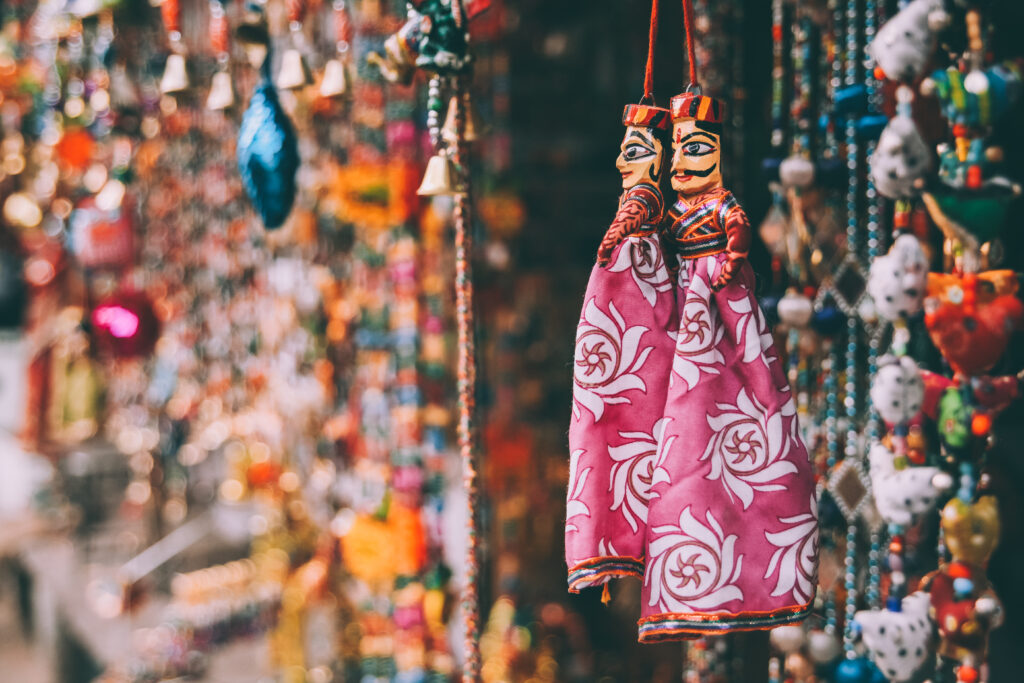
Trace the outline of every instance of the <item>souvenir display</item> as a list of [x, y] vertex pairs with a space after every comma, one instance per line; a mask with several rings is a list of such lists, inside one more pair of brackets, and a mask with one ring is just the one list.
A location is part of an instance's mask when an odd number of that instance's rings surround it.
[[0, 622], [31, 613], [33, 628], [7, 630], [0, 657], [18, 680], [368, 682], [666, 680], [707, 683], [765, 679], [774, 683], [978, 683], [1011, 679], [1021, 600], [1012, 582], [1020, 490], [1014, 458], [1024, 378], [1016, 341], [1024, 325], [1014, 224], [1023, 170], [1014, 124], [1020, 117], [1024, 47], [1013, 41], [1024, 7], [964, 0], [652, 0], [650, 9], [597, 0], [582, 13], [555, 4], [476, 0], [260, 0], [195, 4], [27, 0], [0, 9], [0, 313], [4, 553]]

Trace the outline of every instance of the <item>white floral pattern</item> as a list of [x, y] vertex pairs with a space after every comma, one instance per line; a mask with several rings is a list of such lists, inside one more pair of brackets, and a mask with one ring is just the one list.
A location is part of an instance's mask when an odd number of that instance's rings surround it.
[[662, 418], [656, 422], [650, 434], [642, 432], [620, 432], [618, 436], [630, 440], [621, 445], [608, 447], [609, 455], [614, 462], [610, 472], [610, 490], [613, 494], [613, 503], [611, 510], [619, 510], [634, 532], [638, 531], [637, 520], [646, 524], [652, 486], [659, 481], [668, 481], [667, 471], [660, 466], [668, 449], [675, 437], [671, 437], [666, 445], [663, 440], [665, 429], [671, 418]]
[[710, 460], [711, 470], [705, 477], [709, 480], [720, 480], [728, 493], [739, 498], [745, 510], [753, 502], [754, 492], [783, 491], [787, 487], [773, 482], [798, 471], [795, 464], [786, 460], [792, 448], [792, 430], [784, 430], [783, 417], [795, 414], [795, 406], [788, 400], [779, 411], [771, 413], [742, 387], [737, 396], [735, 405], [724, 403], [714, 404], [721, 413], [707, 416], [707, 421], [713, 432], [701, 460]]
[[[725, 331], [721, 323], [717, 309], [711, 305], [711, 290], [706, 281], [699, 277], [691, 278], [684, 266], [680, 271], [680, 287], [686, 297], [680, 312], [679, 331], [674, 335], [675, 351], [673, 363], [673, 373], [684, 379], [690, 391], [698, 384], [702, 373], [717, 375], [721, 372], [716, 366], [724, 365], [724, 356], [719, 347]], [[704, 267], [708, 268], [708, 282], [713, 272], [715, 261], [713, 257], [707, 257], [696, 264], [697, 268]]]
[[737, 556], [735, 548], [738, 536], [725, 534], [720, 524], [709, 510], [706, 514], [706, 525], [694, 518], [689, 505], [680, 514], [678, 526], [670, 525], [658, 526], [651, 530], [658, 536], [649, 544], [649, 560], [645, 580], [650, 593], [648, 605], [665, 612], [687, 612], [712, 610], [734, 600], [743, 600], [743, 593], [737, 585], [742, 569], [742, 555]]
[[615, 273], [630, 270], [634, 281], [642, 294], [653, 309], [656, 304], [658, 294], [671, 291], [672, 282], [659, 245], [655, 239], [648, 237], [633, 236], [628, 238], [618, 251], [614, 262], [608, 266], [608, 270]]
[[766, 540], [777, 548], [769, 562], [764, 578], [767, 579], [777, 572], [778, 578], [771, 597], [777, 597], [791, 593], [795, 601], [805, 605], [813, 597], [816, 580], [816, 573], [818, 549], [818, 518], [816, 497], [811, 494], [809, 512], [787, 517], [779, 517], [777, 522], [789, 526], [778, 532], [765, 532]]
[[750, 295], [742, 298], [728, 301], [729, 307], [740, 316], [736, 322], [735, 337], [738, 343], [743, 349], [742, 363], [751, 363], [759, 359], [766, 364], [774, 360], [774, 356], [769, 359], [765, 352], [771, 350], [773, 346], [773, 338], [765, 317], [759, 306], [754, 301]]
[[605, 405], [632, 403], [623, 393], [632, 390], [646, 391], [646, 385], [638, 374], [654, 346], [649, 346], [641, 350], [640, 341], [649, 328], [638, 325], [629, 327], [613, 303], [609, 301], [607, 314], [599, 308], [594, 297], [586, 305], [578, 329], [574, 361], [574, 391], [573, 416], [580, 419], [581, 407], [591, 411], [596, 423], [603, 416]]
[[572, 452], [570, 459], [570, 467], [568, 483], [568, 494], [565, 532], [579, 531], [579, 527], [572, 520], [576, 517], [582, 516], [588, 518], [590, 517], [590, 509], [582, 499], [583, 494], [587, 479], [593, 468], [580, 469], [580, 461], [585, 451], [581, 448]]

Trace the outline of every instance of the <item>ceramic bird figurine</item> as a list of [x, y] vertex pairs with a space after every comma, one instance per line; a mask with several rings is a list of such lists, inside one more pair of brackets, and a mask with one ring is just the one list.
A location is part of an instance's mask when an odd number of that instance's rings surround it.
[[[296, 173], [300, 162], [296, 133], [278, 99], [276, 90], [270, 74], [270, 51], [267, 43], [261, 47], [257, 44], [249, 52], [263, 57], [260, 65], [261, 77], [242, 119], [238, 140], [238, 163], [243, 185], [267, 229], [279, 228], [289, 215], [296, 196]], [[266, 33], [259, 32], [261, 39]]]

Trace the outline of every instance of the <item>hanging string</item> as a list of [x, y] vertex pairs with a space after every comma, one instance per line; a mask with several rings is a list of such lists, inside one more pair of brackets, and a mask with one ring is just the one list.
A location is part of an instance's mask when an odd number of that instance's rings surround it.
[[691, 86], [699, 86], [699, 81], [697, 76], [696, 55], [696, 43], [693, 14], [694, 14], [692, 0], [683, 0], [683, 10], [689, 66], [689, 81]]
[[654, 104], [653, 85], [653, 73], [655, 49], [657, 34], [659, 0], [652, 0], [652, 5], [650, 22], [648, 52], [645, 72], [644, 91], [644, 97], [642, 101], [645, 103]]
[[[457, 76], [455, 80], [455, 96], [453, 103], [456, 137], [453, 147], [453, 161], [461, 177], [461, 191], [456, 195], [453, 213], [455, 231], [456, 305], [458, 355], [457, 362], [457, 385], [459, 416], [457, 434], [467, 500], [467, 536], [465, 556], [465, 582], [461, 603], [464, 626], [464, 650], [463, 683], [477, 683], [480, 679], [481, 666], [480, 637], [480, 612], [478, 588], [479, 570], [479, 537], [478, 518], [479, 512], [478, 467], [476, 456], [475, 396], [477, 364], [475, 344], [474, 295], [472, 269], [472, 246], [469, 169], [464, 153], [466, 118], [464, 79]], [[461, 29], [464, 23], [462, 0], [455, 0], [451, 5], [456, 26]]]

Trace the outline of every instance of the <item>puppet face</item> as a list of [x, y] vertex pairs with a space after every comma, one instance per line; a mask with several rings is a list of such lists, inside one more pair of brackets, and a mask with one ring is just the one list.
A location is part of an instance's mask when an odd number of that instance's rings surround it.
[[616, 161], [616, 166], [622, 175], [622, 189], [628, 190], [642, 183], [649, 183], [657, 186], [662, 170], [662, 143], [650, 128], [638, 126], [628, 126], [620, 148], [621, 152]]
[[673, 189], [683, 196], [692, 196], [722, 185], [720, 161], [720, 139], [718, 135], [701, 129], [693, 118], [675, 122], [673, 132], [673, 156], [671, 184]]

